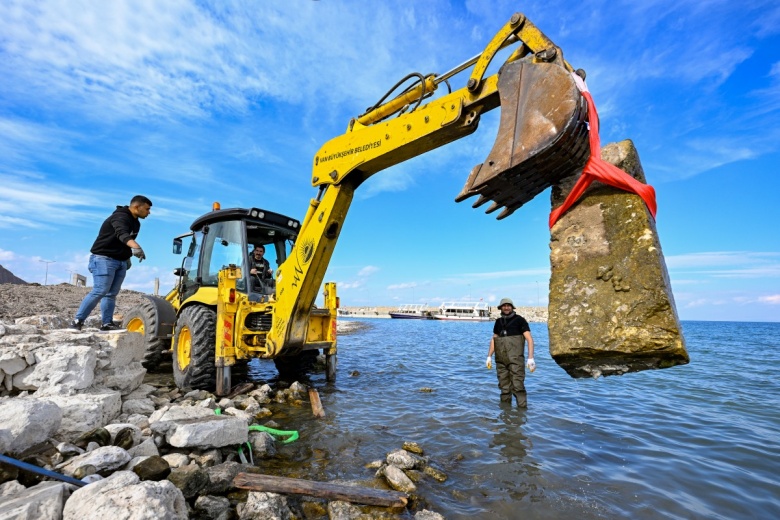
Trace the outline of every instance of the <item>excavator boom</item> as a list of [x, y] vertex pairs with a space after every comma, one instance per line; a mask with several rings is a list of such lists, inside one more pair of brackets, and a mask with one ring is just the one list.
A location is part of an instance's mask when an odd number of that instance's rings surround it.
[[[492, 200], [488, 213], [504, 208], [497, 218], [504, 218], [538, 194], [585, 163], [589, 150], [586, 119], [587, 107], [572, 77], [573, 69], [563, 58], [561, 50], [521, 14], [515, 14], [494, 37], [479, 56], [441, 76], [415, 74], [418, 82], [385, 103], [390, 93], [363, 114], [351, 120], [345, 133], [327, 142], [316, 154], [313, 162], [312, 185], [321, 188], [317, 198], [312, 200], [293, 252], [279, 270], [274, 325], [267, 342], [272, 353], [282, 348], [302, 348], [306, 338], [307, 317], [321, 285], [355, 190], [373, 174], [475, 132], [482, 113], [502, 107], [497, 139], [486, 161], [473, 169], [457, 201], [477, 195], [476, 207]], [[472, 66], [466, 86], [441, 97], [429, 99], [443, 81]], [[498, 51], [511, 45], [518, 46], [496, 74], [485, 77], [485, 72]]]

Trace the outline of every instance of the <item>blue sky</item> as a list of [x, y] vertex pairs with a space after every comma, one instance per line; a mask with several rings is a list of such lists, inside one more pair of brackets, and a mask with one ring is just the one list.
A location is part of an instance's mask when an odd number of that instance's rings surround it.
[[[363, 112], [408, 72], [442, 73], [478, 53], [515, 11], [523, 12], [563, 49], [567, 61], [588, 72], [588, 84], [600, 111], [602, 143], [633, 138], [658, 200], [658, 230], [682, 320], [780, 321], [780, 237], [777, 206], [780, 154], [780, 5], [775, 1], [444, 1], [372, 1], [305, 0], [238, 2], [173, 0], [165, 1], [2, 1], [0, 11], [0, 264], [28, 282], [65, 283], [73, 272], [85, 274], [89, 250], [102, 219], [138, 192], [155, 202], [139, 238], [149, 259], [130, 270], [124, 287], [151, 293], [155, 277], [167, 291], [180, 258], [171, 253], [170, 241], [217, 200], [225, 207], [262, 207], [302, 219], [315, 190], [310, 185], [312, 157], [324, 142], [344, 132], [350, 118]], [[325, 279], [338, 282], [343, 305], [368, 306], [482, 298], [494, 304], [505, 295], [522, 305], [546, 305], [549, 276], [549, 193], [544, 193], [502, 222], [455, 199], [472, 167], [485, 159], [494, 141], [498, 110], [491, 112], [474, 135], [377, 174], [358, 190]], [[464, 86], [467, 74], [452, 80], [453, 89]]]

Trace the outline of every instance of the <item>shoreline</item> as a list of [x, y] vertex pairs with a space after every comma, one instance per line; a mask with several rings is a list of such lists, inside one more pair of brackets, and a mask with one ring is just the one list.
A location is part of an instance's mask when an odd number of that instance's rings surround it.
[[[365, 318], [390, 319], [389, 313], [398, 309], [398, 306], [385, 306], [365, 307], [343, 306], [339, 308], [339, 318]], [[545, 306], [517, 306], [516, 313], [522, 316], [530, 323], [547, 323], [548, 319], [548, 308]], [[501, 312], [495, 306], [491, 306], [490, 316], [491, 320], [496, 320]], [[438, 307], [429, 307], [428, 310], [433, 314], [438, 313]]]

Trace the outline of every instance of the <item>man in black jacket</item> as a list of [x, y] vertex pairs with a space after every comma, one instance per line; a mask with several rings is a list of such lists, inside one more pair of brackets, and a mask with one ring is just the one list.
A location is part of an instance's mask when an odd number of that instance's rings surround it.
[[93, 276], [93, 289], [83, 300], [75, 317], [69, 328], [75, 330], [81, 330], [85, 321], [100, 301], [102, 324], [100, 330], [104, 332], [120, 330], [113, 322], [113, 315], [115, 307], [115, 299], [121, 288], [131, 256], [135, 256], [141, 261], [146, 258], [143, 250], [136, 239], [140, 230], [140, 220], [149, 216], [152, 203], [146, 196], [137, 195], [132, 198], [129, 206], [117, 206], [115, 211], [103, 223], [90, 251], [89, 270]]

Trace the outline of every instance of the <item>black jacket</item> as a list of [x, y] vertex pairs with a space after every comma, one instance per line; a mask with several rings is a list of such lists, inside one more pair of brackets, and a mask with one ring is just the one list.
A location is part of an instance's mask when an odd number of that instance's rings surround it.
[[133, 216], [128, 206], [117, 206], [116, 210], [102, 224], [98, 235], [90, 251], [94, 254], [105, 256], [122, 261], [129, 259], [132, 255], [132, 249], [126, 245], [127, 241], [136, 238], [140, 230], [140, 220]]

